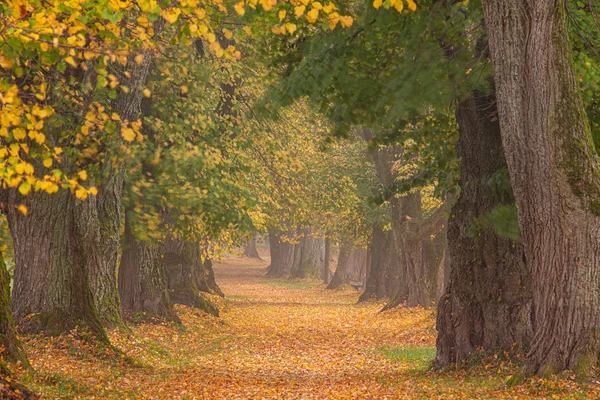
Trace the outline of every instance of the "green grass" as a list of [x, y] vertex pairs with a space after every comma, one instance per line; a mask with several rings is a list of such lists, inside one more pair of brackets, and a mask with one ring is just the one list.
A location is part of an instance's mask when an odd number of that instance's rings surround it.
[[377, 349], [379, 351], [386, 357], [391, 360], [400, 363], [410, 364], [412, 371], [429, 369], [435, 357], [436, 352], [434, 347], [416, 347], [408, 346], [402, 347], [384, 346]]
[[292, 289], [302, 289], [315, 287], [321, 284], [321, 281], [306, 280], [301, 281], [268, 281], [266, 282], [268, 285], [287, 288]]

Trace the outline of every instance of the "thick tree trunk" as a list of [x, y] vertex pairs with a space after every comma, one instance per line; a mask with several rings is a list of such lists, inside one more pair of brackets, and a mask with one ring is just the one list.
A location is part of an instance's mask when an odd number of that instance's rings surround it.
[[274, 229], [269, 229], [269, 240], [271, 261], [266, 275], [276, 277], [284, 277], [289, 275], [293, 265], [295, 245], [288, 241], [294, 237], [293, 231], [290, 230], [286, 232]]
[[344, 244], [341, 249], [337, 267], [333, 279], [326, 289], [334, 289], [345, 284], [347, 284], [357, 289], [361, 289], [365, 285], [368, 257], [368, 250], [361, 248], [355, 248], [350, 244]]
[[[40, 192], [31, 193], [27, 198], [28, 212], [26, 217], [16, 210], [9, 210], [7, 216], [13, 240], [16, 267], [13, 284], [12, 301], [13, 314], [22, 329], [36, 331], [66, 332], [77, 325], [84, 326], [97, 335], [100, 340], [108, 342], [95, 306], [89, 275], [87, 254], [83, 243], [84, 237], [76, 227], [86, 224], [93, 227], [97, 220], [75, 221], [75, 218], [86, 216], [92, 218], [89, 213], [81, 214], [74, 213], [76, 200], [66, 189], [51, 195]], [[35, 313], [35, 318], [24, 318]], [[17, 201], [21, 203], [21, 199], [13, 199], [11, 203]]]
[[390, 290], [401, 288], [398, 282], [399, 277], [398, 275], [399, 269], [397, 253], [391, 231], [383, 231], [381, 226], [375, 225], [372, 232], [371, 241], [367, 250], [367, 272], [365, 288], [358, 301], [361, 302], [373, 299], [381, 300], [391, 295]]
[[181, 322], [174, 310], [169, 297], [165, 268], [159, 244], [151, 243], [137, 240], [132, 230], [130, 218], [126, 213], [123, 251], [120, 265], [118, 282], [122, 308], [126, 315], [139, 312], [143, 312], [172, 321]]
[[306, 230], [300, 239], [300, 243], [295, 246], [295, 252], [294, 263], [289, 277], [296, 278], [320, 278], [324, 266], [325, 248], [325, 242], [323, 238], [320, 238], [311, 236], [310, 230]]
[[497, 207], [510, 205], [513, 200], [511, 191], [503, 192], [487, 182], [506, 168], [497, 116], [495, 95], [477, 95], [458, 103], [455, 115], [460, 128], [457, 155], [460, 160], [460, 195], [452, 208], [447, 230], [450, 261], [450, 277], [445, 293], [438, 305], [437, 327], [438, 331], [436, 365], [440, 367], [469, 360], [476, 348], [487, 350], [513, 350], [515, 343], [521, 349], [527, 348], [532, 337], [530, 279], [524, 259], [524, 252], [521, 244], [505, 237], [499, 236], [489, 224], [477, 224], [478, 219], [485, 217]]
[[570, 368], [582, 377], [589, 374], [591, 365], [597, 360], [599, 351], [600, 269], [600, 229], [599, 172], [588, 121], [578, 90], [572, 66], [565, 0], [484, 0], [483, 5], [492, 61], [494, 66], [502, 140], [515, 197], [527, 263], [530, 271], [534, 308], [534, 335], [528, 355], [526, 373], [546, 374]]
[[204, 278], [203, 266], [200, 259], [198, 245], [194, 243], [171, 239], [167, 239], [163, 246], [163, 259], [165, 263], [169, 291], [169, 295], [172, 302], [198, 308], [208, 313], [218, 316], [220, 311], [200, 292], [198, 285], [198, 280]]
[[257, 250], [256, 237], [253, 236], [244, 249], [242, 256], [259, 260], [262, 260]]
[[326, 288], [330, 290], [335, 289], [347, 283], [347, 272], [348, 262], [347, 262], [352, 251], [352, 244], [349, 242], [343, 242], [340, 247], [340, 250], [338, 258], [337, 266], [333, 276], [331, 280]]

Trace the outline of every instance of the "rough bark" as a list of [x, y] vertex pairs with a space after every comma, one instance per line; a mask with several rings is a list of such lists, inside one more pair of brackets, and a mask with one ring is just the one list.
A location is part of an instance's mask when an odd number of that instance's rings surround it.
[[[12, 301], [13, 315], [23, 330], [61, 332], [68, 331], [77, 325], [86, 327], [103, 341], [108, 342], [94, 303], [88, 268], [88, 262], [82, 241], [84, 236], [78, 231], [77, 227], [86, 224], [92, 225], [98, 221], [75, 221], [75, 217], [90, 216], [89, 212], [83, 215], [75, 213], [75, 198], [68, 191], [64, 190], [51, 195], [40, 192], [30, 194], [27, 199], [28, 210], [27, 217], [15, 210], [8, 210], [7, 217], [13, 241], [16, 267], [13, 284]], [[31, 314], [36, 314], [35, 318], [24, 319]]]
[[295, 245], [294, 263], [289, 277], [296, 278], [320, 278], [323, 267], [324, 269], [325, 246], [325, 242], [323, 238], [313, 237], [310, 230], [304, 230], [298, 244]]
[[163, 246], [163, 258], [167, 274], [167, 278], [170, 298], [175, 303], [186, 305], [192, 307], [198, 308], [208, 313], [218, 316], [219, 311], [206, 296], [201, 293], [198, 286], [199, 275], [204, 276], [203, 268], [199, 254], [199, 246], [195, 243], [172, 239], [167, 239]]
[[257, 250], [256, 237], [253, 236], [244, 249], [242, 256], [254, 259], [261, 260], [262, 260]]
[[119, 272], [118, 282], [122, 308], [126, 315], [141, 312], [166, 319], [170, 321], [181, 322], [174, 310], [169, 296], [165, 268], [159, 244], [138, 240], [133, 233], [130, 218], [126, 213], [125, 222], [124, 243]]
[[450, 262], [450, 277], [445, 293], [438, 305], [437, 327], [438, 331], [436, 365], [440, 367], [467, 361], [478, 347], [485, 350], [521, 350], [528, 347], [532, 334], [530, 280], [521, 244], [506, 237], [499, 236], [489, 224], [477, 225], [477, 221], [499, 206], [512, 204], [513, 200], [511, 191], [503, 193], [488, 183], [489, 179], [507, 168], [503, 152], [497, 115], [495, 94], [484, 96], [477, 93], [457, 105], [456, 116], [459, 127], [459, 140], [456, 153], [460, 161], [460, 194], [452, 208], [447, 231]]
[[288, 241], [294, 237], [292, 229], [286, 232], [275, 229], [269, 229], [269, 236], [270, 254], [271, 260], [267, 274], [268, 276], [279, 277], [284, 277], [289, 275], [293, 266], [294, 252], [294, 245]]
[[501, 1], [484, 0], [483, 5], [496, 83], [502, 140], [515, 198], [528, 267], [530, 271], [534, 308], [534, 335], [528, 355], [526, 373], [547, 374], [570, 368], [582, 377], [588, 375], [591, 365], [597, 360], [599, 347], [600, 268], [600, 204], [599, 199], [600, 187], [598, 167], [588, 121], [579, 93], [572, 65], [565, 0], [509, 0]]

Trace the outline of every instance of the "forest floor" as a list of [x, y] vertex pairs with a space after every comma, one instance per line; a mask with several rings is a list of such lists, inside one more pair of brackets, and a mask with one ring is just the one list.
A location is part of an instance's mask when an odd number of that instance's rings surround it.
[[191, 308], [176, 306], [184, 325], [136, 323], [130, 325], [131, 333], [118, 330], [110, 332], [112, 343], [121, 353], [89, 343], [77, 332], [52, 338], [29, 335], [22, 338], [36, 373], [19, 370], [15, 377], [45, 398], [118, 399], [133, 398], [168, 399], [413, 399], [586, 398], [600, 398], [600, 390], [596, 385], [577, 385], [567, 373], [549, 380], [536, 378], [516, 387], [507, 387], [506, 381], [519, 367], [497, 355], [486, 355], [478, 358], [471, 369], [455, 368], [439, 372], [430, 369], [435, 352], [435, 316], [432, 310], [401, 308], [380, 313], [381, 303], [355, 305], [359, 294], [352, 287], [328, 292], [319, 281], [273, 279], [265, 277], [266, 263], [242, 258], [231, 258], [215, 264], [217, 280], [227, 297], [216, 300], [221, 308], [221, 319], [212, 317]]

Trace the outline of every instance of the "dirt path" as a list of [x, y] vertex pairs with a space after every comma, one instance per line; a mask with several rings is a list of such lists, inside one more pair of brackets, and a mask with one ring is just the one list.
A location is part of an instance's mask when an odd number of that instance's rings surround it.
[[215, 318], [192, 308], [176, 306], [184, 325], [131, 323], [131, 333], [118, 330], [110, 332], [111, 341], [120, 354], [92, 344], [79, 332], [52, 338], [29, 335], [22, 338], [37, 374], [19, 370], [15, 377], [48, 399], [336, 399], [465, 399], [598, 398], [598, 387], [580, 386], [564, 375], [548, 380], [535, 378], [516, 388], [508, 388], [504, 381], [518, 370], [518, 366], [494, 356], [481, 357], [474, 368], [439, 372], [428, 370], [434, 351], [435, 330], [433, 310], [399, 308], [378, 315], [381, 304], [354, 305], [359, 295], [352, 288], [327, 292], [319, 281], [294, 281], [265, 278], [266, 263], [240, 258], [234, 258], [214, 264], [217, 280], [227, 297], [217, 300], [221, 309], [221, 318]]

